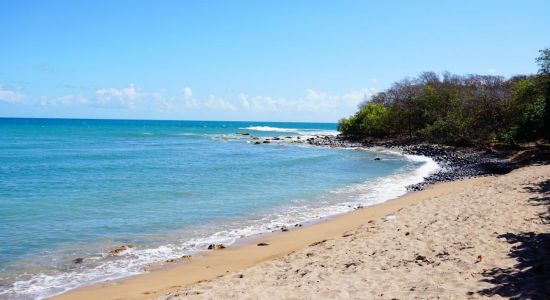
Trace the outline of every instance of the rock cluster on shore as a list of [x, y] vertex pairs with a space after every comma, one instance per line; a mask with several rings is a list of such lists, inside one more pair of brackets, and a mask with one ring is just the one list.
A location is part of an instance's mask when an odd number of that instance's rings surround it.
[[450, 181], [479, 176], [499, 174], [505, 174], [514, 169], [514, 165], [509, 161], [493, 152], [489, 152], [485, 150], [470, 148], [461, 148], [431, 144], [426, 144], [414, 141], [398, 141], [374, 142], [345, 136], [340, 135], [336, 136], [318, 136], [295, 142], [300, 143], [305, 143], [316, 146], [320, 146], [354, 148], [385, 147], [407, 154], [427, 156], [431, 158], [439, 164], [443, 169], [429, 176], [421, 183], [410, 186], [406, 188], [411, 191], [416, 191], [424, 189], [428, 185], [438, 182]]
[[[266, 138], [261, 142], [255, 137], [254, 144], [267, 144], [273, 141], [279, 141], [284, 140], [292, 143], [312, 145], [313, 146], [363, 149], [373, 147], [385, 147], [406, 154], [426, 156], [431, 158], [443, 168], [435, 173], [425, 178], [423, 182], [406, 187], [410, 191], [418, 191], [433, 183], [457, 180], [474, 177], [501, 174], [505, 174], [513, 170], [517, 165], [505, 158], [505, 155], [497, 152], [485, 149], [477, 148], [454, 147], [434, 144], [423, 143], [417, 140], [403, 140], [373, 141], [352, 136], [341, 135], [317, 135], [304, 138], [298, 136], [294, 136]], [[383, 160], [378, 157], [373, 160]]]

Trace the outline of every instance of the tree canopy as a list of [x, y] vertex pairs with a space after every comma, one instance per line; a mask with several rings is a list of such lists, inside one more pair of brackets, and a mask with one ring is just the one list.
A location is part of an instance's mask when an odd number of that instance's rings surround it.
[[430, 142], [449, 144], [463, 144], [486, 143], [495, 141], [510, 142], [519, 142], [549, 137], [548, 118], [550, 91], [550, 49], [541, 50], [541, 54], [537, 60], [540, 68], [538, 75], [520, 75], [507, 79], [501, 76], [475, 75], [458, 75], [449, 73], [437, 74], [433, 72], [425, 72], [414, 78], [407, 78], [395, 83], [387, 90], [379, 93], [360, 105], [357, 113], [349, 118], [344, 118], [339, 121], [339, 130], [345, 134], [377, 138], [418, 137]]

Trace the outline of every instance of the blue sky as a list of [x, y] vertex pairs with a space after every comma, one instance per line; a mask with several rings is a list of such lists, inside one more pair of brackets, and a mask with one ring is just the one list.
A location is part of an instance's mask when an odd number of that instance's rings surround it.
[[550, 1], [212, 1], [22, 1], [0, 1], [0, 117], [40, 117], [297, 121], [334, 121], [355, 111], [357, 102], [407, 76], [414, 76], [423, 71], [510, 75], [536, 72], [535, 58], [538, 50], [550, 46]]

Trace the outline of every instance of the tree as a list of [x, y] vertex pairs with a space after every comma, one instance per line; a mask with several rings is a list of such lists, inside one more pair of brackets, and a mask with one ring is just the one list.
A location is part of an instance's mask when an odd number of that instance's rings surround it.
[[370, 136], [380, 137], [387, 135], [389, 127], [387, 117], [388, 119], [388, 110], [384, 105], [380, 104], [369, 103], [358, 112], [357, 117], [360, 121], [360, 130]]
[[544, 126], [545, 138], [550, 139], [550, 47], [545, 49], [539, 50], [540, 55], [536, 60], [539, 66], [539, 73], [541, 77], [542, 84], [544, 85], [544, 96], [545, 100], [544, 114], [543, 112], [544, 118], [543, 117]]
[[546, 49], [539, 50], [540, 55], [538, 56], [536, 60], [539, 66], [539, 74], [543, 75], [547, 75], [550, 74], [550, 48], [546, 48]]

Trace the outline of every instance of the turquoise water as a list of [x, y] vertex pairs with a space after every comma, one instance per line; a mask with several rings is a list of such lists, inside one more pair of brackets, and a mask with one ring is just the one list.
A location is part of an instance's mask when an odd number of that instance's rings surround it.
[[[276, 230], [281, 226], [302, 223], [351, 210], [356, 206], [382, 202], [405, 193], [405, 186], [419, 181], [437, 167], [432, 160], [382, 151], [362, 151], [309, 146], [291, 142], [318, 134], [336, 134], [335, 124], [310, 123], [94, 120], [43, 119], [0, 119], [0, 298], [34, 299], [57, 294], [68, 289], [103, 280], [118, 278], [139, 273], [149, 264], [202, 251], [212, 242], [232, 243], [241, 237]], [[278, 136], [284, 140], [255, 146], [252, 137], [236, 134], [242, 130], [261, 138]], [[108, 255], [109, 250], [124, 244], [135, 244], [135, 248], [119, 256]], [[81, 264], [74, 264], [74, 258], [85, 258]], [[373, 157], [383, 157], [382, 161], [373, 161]]]

